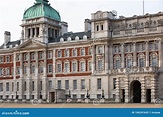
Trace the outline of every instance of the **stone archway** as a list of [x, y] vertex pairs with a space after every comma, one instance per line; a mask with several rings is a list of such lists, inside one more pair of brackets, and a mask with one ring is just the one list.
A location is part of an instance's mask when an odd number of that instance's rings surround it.
[[135, 80], [131, 82], [130, 87], [130, 95], [133, 103], [141, 103], [141, 83], [137, 80]]

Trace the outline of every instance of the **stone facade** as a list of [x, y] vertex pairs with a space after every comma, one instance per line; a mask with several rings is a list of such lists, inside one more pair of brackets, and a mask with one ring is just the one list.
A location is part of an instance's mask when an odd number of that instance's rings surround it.
[[163, 36], [163, 13], [161, 12], [154, 14], [148, 14], [141, 16], [125, 17], [115, 18], [115, 14], [111, 12], [105, 12], [99, 11], [92, 14], [92, 19], [85, 19], [85, 31], [77, 33], [67, 32], [68, 23], [58, 21], [45, 17], [40, 17], [31, 19], [23, 20], [22, 25], [22, 35], [20, 40], [12, 42], [10, 40], [10, 33], [5, 32], [5, 41], [0, 50], [0, 100], [11, 99], [28, 100], [39, 99], [51, 102], [56, 102], [56, 99], [66, 99], [70, 95], [71, 98], [76, 99], [86, 98], [88, 93], [91, 99], [102, 98], [103, 93], [106, 100], [112, 99], [116, 102], [130, 102], [141, 103], [154, 102], [156, 98], [163, 98], [163, 56], [162, 52], [163, 48], [163, 44], [162, 40]]

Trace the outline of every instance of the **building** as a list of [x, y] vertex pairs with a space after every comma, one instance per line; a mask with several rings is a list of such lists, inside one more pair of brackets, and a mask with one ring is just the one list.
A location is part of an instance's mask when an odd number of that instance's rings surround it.
[[103, 97], [108, 100], [112, 99], [116, 102], [127, 102], [142, 103], [153, 102], [158, 98], [163, 98], [163, 41], [162, 43], [163, 35], [163, 11], [156, 14], [147, 14], [140, 16], [127, 17], [121, 16], [118, 19], [115, 12], [105, 12], [99, 11], [91, 14], [91, 19], [85, 19], [85, 31], [75, 33], [71, 32], [67, 32], [68, 28], [68, 24], [62, 21], [59, 13], [51, 7], [47, 0], [36, 0], [35, 4], [24, 12], [21, 28], [22, 26], [21, 39], [14, 41], [10, 40], [11, 33], [5, 30], [4, 37], [4, 44], [0, 48], [0, 99], [2, 100], [9, 99], [7, 100], [17, 99], [25, 101], [36, 99], [41, 99], [50, 102], [54, 102], [59, 98], [66, 98], [70, 96], [74, 99], [83, 99], [87, 97], [94, 99]]

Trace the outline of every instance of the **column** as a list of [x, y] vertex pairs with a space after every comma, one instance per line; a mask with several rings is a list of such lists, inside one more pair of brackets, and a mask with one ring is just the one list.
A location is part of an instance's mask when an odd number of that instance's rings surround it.
[[23, 63], [22, 59], [23, 60], [22, 54], [20, 54], [20, 74], [19, 87], [19, 93], [18, 93], [19, 95], [19, 99], [22, 99], [23, 98], [23, 94], [24, 90], [23, 87], [24, 89], [23, 84], [23, 74], [22, 73]]
[[110, 49], [109, 54], [109, 59], [110, 61], [109, 60], [110, 66], [110, 70], [114, 69], [113, 68], [113, 48], [112, 50], [113, 46], [111, 43], [110, 47], [109, 51]]
[[128, 79], [129, 81], [129, 76], [127, 74], [127, 78], [125, 80], [125, 103], [128, 103], [129, 101], [129, 83]]
[[36, 62], [35, 67], [35, 80], [36, 84], [35, 82], [36, 86], [35, 88], [36, 92], [36, 99], [39, 99], [40, 97], [40, 92], [39, 88], [40, 90], [39, 86], [39, 82], [40, 80], [38, 78], [38, 70], [39, 68], [38, 63], [39, 65], [38, 60], [38, 51], [36, 51], [35, 54], [35, 58]]
[[95, 47], [97, 46], [93, 45], [92, 48], [92, 74], [94, 74], [94, 73], [96, 69], [95, 70], [96, 62], [96, 58], [95, 53], [96, 55], [96, 51]]
[[14, 53], [14, 57], [13, 62], [14, 66], [13, 70], [14, 68], [14, 74], [13, 72], [14, 77], [13, 82], [14, 80], [14, 93], [13, 91], [14, 95], [13, 97], [15, 100], [16, 96], [16, 53]]
[[133, 45], [133, 66], [136, 67], [137, 65], [137, 59], [136, 46], [136, 42], [134, 42]]
[[57, 89], [56, 84], [56, 49], [54, 49], [53, 52], [52, 56], [53, 58], [53, 78], [55, 78], [53, 84], [54, 82], [54, 88]]
[[31, 84], [30, 71], [30, 53], [28, 53], [28, 57], [27, 61], [28, 59], [27, 70], [27, 94], [26, 98], [29, 99], [31, 99]]
[[108, 71], [108, 58], [109, 60], [108, 56], [109, 52], [108, 54], [108, 45], [105, 45], [105, 72], [107, 75]]
[[143, 78], [141, 78], [141, 103], [145, 103], [146, 101], [145, 97], [146, 97], [145, 82], [145, 79]]
[[46, 50], [43, 52], [44, 58], [44, 65], [43, 70], [44, 68], [43, 73], [43, 81], [42, 79], [43, 87], [43, 91], [42, 96], [43, 94], [43, 99], [47, 99], [47, 95], [46, 97], [47, 93], [47, 63]]
[[124, 63], [125, 63], [124, 50], [124, 43], [121, 43], [121, 68], [124, 68], [125, 67]]
[[120, 87], [119, 82], [119, 78], [117, 78], [116, 81], [116, 97], [115, 102], [120, 102], [120, 90], [119, 85]]
[[156, 82], [155, 84], [156, 80], [155, 78], [151, 78], [151, 102], [154, 103], [155, 102], [156, 94]]
[[33, 29], [31, 27], [30, 32], [30, 38], [34, 38], [32, 37], [33, 35]]
[[163, 61], [162, 57], [162, 53], [161, 49], [162, 51], [161, 46], [161, 41], [159, 41], [158, 45], [159, 57], [159, 67], [163, 66], [162, 65], [162, 59]]
[[146, 67], [149, 67], [149, 42], [147, 40], [146, 44], [145, 48], [146, 46]]

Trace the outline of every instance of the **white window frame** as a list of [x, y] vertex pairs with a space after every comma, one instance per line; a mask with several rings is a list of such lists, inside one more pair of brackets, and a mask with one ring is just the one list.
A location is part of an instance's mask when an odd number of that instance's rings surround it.
[[35, 60], [35, 56], [36, 56], [35, 52], [32, 52], [31, 55], [31, 60]]
[[52, 51], [48, 51], [48, 59], [52, 59], [53, 55], [53, 52]]
[[92, 71], [92, 61], [88, 61], [88, 71]]
[[[70, 71], [70, 64], [67, 60], [65, 63], [64, 61], [64, 71], [65, 73], [69, 73]], [[67, 63], [67, 67], [66, 69], [66, 65]]]
[[80, 50], [80, 54], [81, 56], [85, 56], [85, 48], [81, 48]]
[[72, 49], [72, 56], [76, 57], [77, 55], [77, 49], [75, 48], [76, 49]]
[[10, 68], [9, 67], [5, 69], [6, 73], [6, 76], [9, 76], [10, 74]]
[[0, 63], [4, 63], [4, 56], [0, 56]]
[[[56, 65], [57, 69], [57, 73], [61, 73], [62, 71], [62, 63], [58, 62], [60, 63], [57, 63], [57, 67]], [[60, 70], [59, 68], [58, 64], [59, 66], [60, 64]]]
[[[77, 62], [78, 61], [73, 61], [72, 64], [72, 72], [77, 72], [77, 67], [78, 69]], [[74, 64], [76, 64], [75, 69], [74, 71]]]
[[0, 68], [0, 76], [4, 76], [4, 68]]
[[[48, 64], [48, 73], [52, 73], [53, 71], [53, 65], [52, 64]], [[50, 67], [51, 67], [51, 68], [50, 69]]]
[[6, 63], [9, 63], [10, 61], [10, 56], [6, 56]]
[[63, 51], [59, 50], [57, 52], [57, 57], [60, 58], [62, 57], [62, 52]]
[[[85, 61], [80, 61], [80, 72], [85, 72], [86, 70], [86, 66]], [[83, 63], [84, 66], [82, 66]], [[85, 68], [82, 68], [83, 67]]]
[[65, 49], [64, 54], [65, 57], [69, 57], [69, 49]]

